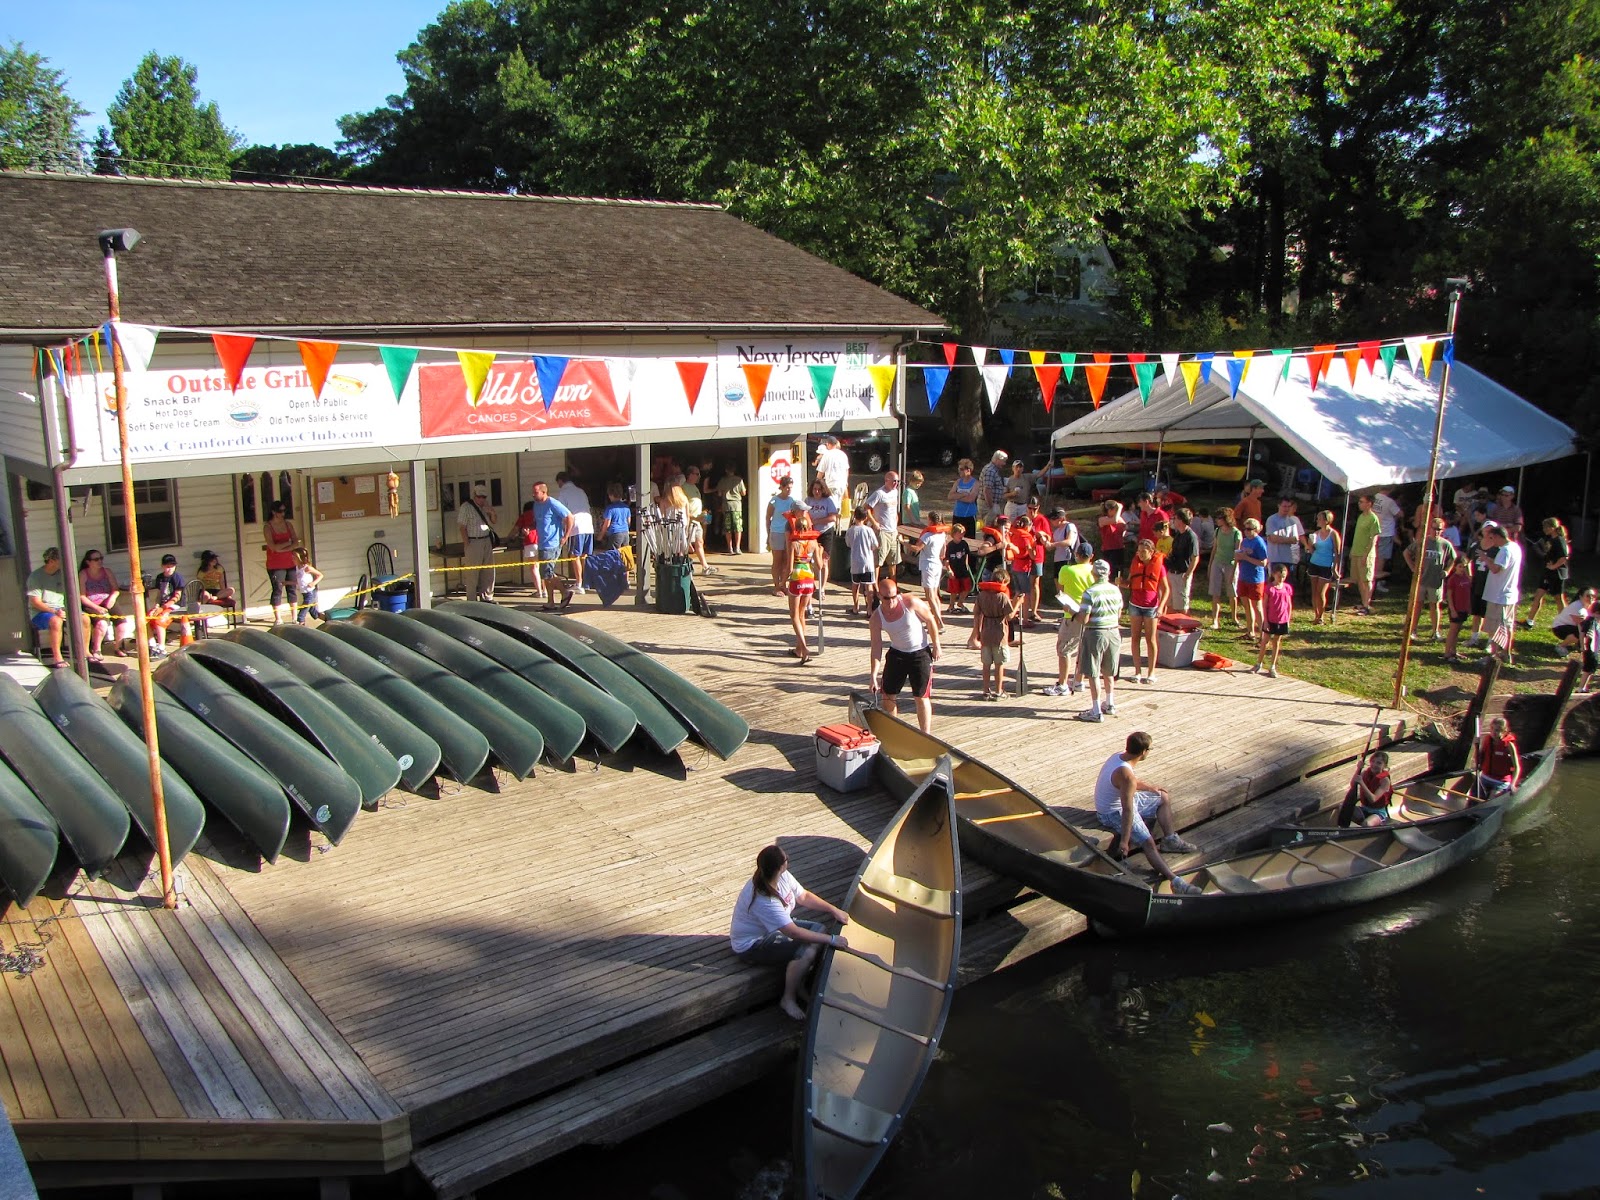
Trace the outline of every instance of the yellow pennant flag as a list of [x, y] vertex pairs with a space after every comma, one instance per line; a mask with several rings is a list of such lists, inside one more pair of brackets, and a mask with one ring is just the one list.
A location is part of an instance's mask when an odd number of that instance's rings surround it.
[[867, 368], [880, 409], [886, 407], [888, 395], [893, 385], [897, 370], [895, 364], [887, 365], [871, 365]]
[[1430, 339], [1422, 342], [1419, 351], [1421, 363], [1421, 373], [1424, 378], [1428, 377], [1431, 371], [1431, 363], [1437, 342]]
[[1188, 402], [1192, 404], [1194, 400], [1195, 390], [1202, 364], [1195, 360], [1186, 360], [1179, 363], [1179, 368], [1186, 387]]
[[496, 358], [494, 352], [472, 351], [463, 351], [457, 353], [467, 390], [469, 406], [476, 407], [485, 383], [487, 375]]

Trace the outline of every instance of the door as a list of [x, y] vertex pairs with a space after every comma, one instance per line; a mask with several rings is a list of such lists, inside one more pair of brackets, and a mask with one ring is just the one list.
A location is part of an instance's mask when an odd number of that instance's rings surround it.
[[485, 456], [443, 460], [440, 464], [440, 497], [443, 540], [451, 546], [461, 542], [458, 509], [472, 498], [474, 487], [480, 483], [488, 489], [488, 506], [495, 510], [495, 532], [506, 535], [515, 523], [519, 510], [514, 460], [501, 456]]
[[304, 544], [311, 545], [311, 519], [307, 475], [299, 470], [259, 471], [234, 477], [236, 511], [240, 533], [241, 561], [237, 570], [229, 572], [239, 590], [243, 607], [247, 609], [270, 605], [271, 585], [265, 568], [264, 527], [274, 502], [281, 500], [286, 504], [290, 521]]

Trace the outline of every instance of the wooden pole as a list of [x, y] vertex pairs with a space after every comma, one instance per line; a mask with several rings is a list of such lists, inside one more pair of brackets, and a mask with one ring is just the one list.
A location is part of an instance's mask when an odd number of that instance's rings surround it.
[[[112, 359], [130, 580], [134, 612], [142, 718], [155, 827], [154, 836], [159, 863], [163, 905], [169, 910], [177, 907], [161, 770], [148, 641], [147, 617], [137, 525], [133, 475], [128, 445], [125, 370], [119, 334], [112, 339]], [[113, 231], [101, 235], [110, 316], [114, 333], [121, 318]]]
[[[1451, 339], [1450, 353], [1443, 357], [1436, 409], [1436, 418], [1424, 501], [1431, 506], [1437, 483], [1437, 473], [1453, 351], [1453, 344], [1464, 281], [1451, 280], [1447, 331]], [[1409, 663], [1412, 631], [1417, 619], [1422, 569], [1422, 552], [1420, 547], [1412, 573], [1405, 621], [1402, 629], [1400, 653], [1391, 707], [1398, 709], [1402, 706], [1405, 689], [1405, 677]], [[1430, 531], [1423, 529], [1422, 538], [1424, 547]]]

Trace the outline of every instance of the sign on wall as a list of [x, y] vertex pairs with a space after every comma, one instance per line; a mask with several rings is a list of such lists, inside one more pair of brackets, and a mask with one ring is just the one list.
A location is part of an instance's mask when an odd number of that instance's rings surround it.
[[[804, 340], [777, 338], [719, 342], [717, 368], [719, 423], [723, 426], [788, 424], [876, 414], [880, 409], [868, 367], [889, 365], [894, 359], [886, 347], [864, 340]], [[758, 410], [754, 394], [765, 383]]]
[[610, 373], [604, 360], [574, 359], [569, 361], [548, 407], [532, 360], [507, 360], [490, 366], [483, 388], [474, 404], [457, 364], [426, 364], [416, 367], [422, 436], [428, 439], [538, 433], [553, 430], [586, 429], [629, 426], [630, 418], [628, 399], [615, 396]]

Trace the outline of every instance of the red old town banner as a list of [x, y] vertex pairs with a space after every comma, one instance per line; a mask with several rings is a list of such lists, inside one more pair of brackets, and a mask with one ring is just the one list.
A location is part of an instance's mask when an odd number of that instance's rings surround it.
[[567, 366], [548, 412], [536, 377], [535, 364], [527, 360], [497, 362], [489, 372], [477, 405], [471, 405], [460, 367], [454, 364], [427, 364], [416, 367], [421, 413], [421, 432], [424, 439], [526, 433], [546, 430], [622, 427], [630, 423], [628, 401], [616, 399], [605, 362], [598, 360], [573, 360]]

